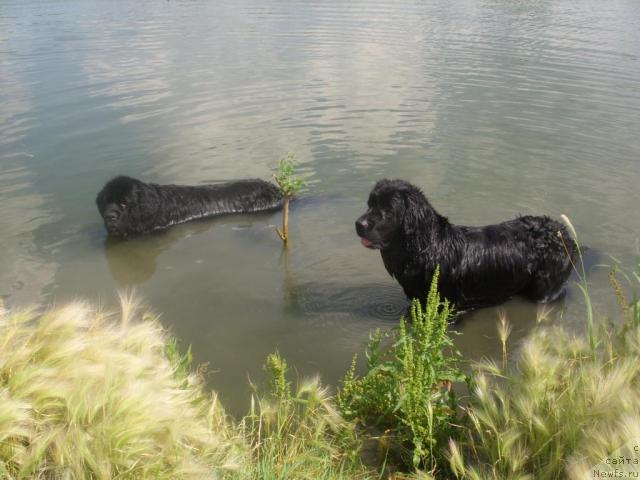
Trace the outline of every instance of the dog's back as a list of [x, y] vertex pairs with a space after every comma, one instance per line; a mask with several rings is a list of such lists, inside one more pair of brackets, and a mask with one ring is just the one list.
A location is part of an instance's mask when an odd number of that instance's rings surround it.
[[564, 285], [570, 274], [577, 255], [576, 246], [563, 224], [545, 216], [523, 216], [499, 224], [477, 227], [453, 227], [465, 237], [460, 258], [460, 267], [457, 271], [455, 281], [460, 283], [456, 289], [457, 301], [468, 308], [497, 303], [518, 293], [534, 301], [545, 302], [554, 300], [562, 293]]
[[225, 214], [238, 213], [250, 213], [280, 208], [282, 201], [282, 195], [277, 187], [272, 183], [259, 179], [246, 179], [236, 181], [198, 186], [162, 185], [160, 190], [166, 199], [183, 205], [198, 204], [202, 207], [202, 217], [206, 217]]
[[98, 194], [96, 201], [107, 230], [110, 235], [124, 237], [131, 235], [148, 233], [185, 222], [224, 214], [247, 213], [276, 209], [282, 205], [282, 195], [275, 185], [260, 179], [253, 179], [198, 186], [166, 185], [147, 183], [128, 177], [120, 176], [109, 181]]

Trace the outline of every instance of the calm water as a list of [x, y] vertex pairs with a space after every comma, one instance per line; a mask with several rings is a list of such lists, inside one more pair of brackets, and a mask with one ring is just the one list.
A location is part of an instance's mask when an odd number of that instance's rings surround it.
[[[406, 305], [399, 286], [386, 274], [378, 253], [362, 248], [352, 226], [375, 180], [384, 177], [406, 178], [421, 186], [437, 209], [458, 224], [486, 224], [523, 214], [570, 215], [584, 242], [607, 263], [609, 254], [629, 265], [637, 260], [640, 210], [640, 4], [637, 0], [508, 2], [488, 1], [256, 1], [210, 2], [182, 1], [44, 1], [4, 0], [0, 7], [0, 293], [9, 305], [56, 302], [82, 297], [114, 306], [117, 290], [133, 287], [180, 339], [193, 346], [197, 362], [210, 362], [210, 382], [234, 410], [247, 403], [247, 375], [259, 379], [262, 359], [277, 347], [303, 375], [318, 372], [333, 385], [347, 368], [353, 352], [361, 352], [371, 329], [392, 326]], [[292, 213], [292, 245], [286, 257], [273, 231], [280, 214], [230, 217], [177, 227], [164, 234], [122, 242], [108, 242], [94, 203], [95, 194], [109, 177], [123, 173], [156, 182], [194, 184], [247, 177], [269, 178], [275, 163], [288, 151], [295, 152], [311, 183]], [[457, 327], [459, 348], [472, 360], [496, 352], [496, 309], [487, 309], [466, 317]], [[515, 300], [505, 306], [518, 339], [535, 324], [536, 306]], [[575, 286], [552, 319], [581, 329], [583, 308]], [[594, 293], [607, 293], [604, 273], [591, 275]], [[601, 300], [598, 307], [605, 312], [613, 307]]]

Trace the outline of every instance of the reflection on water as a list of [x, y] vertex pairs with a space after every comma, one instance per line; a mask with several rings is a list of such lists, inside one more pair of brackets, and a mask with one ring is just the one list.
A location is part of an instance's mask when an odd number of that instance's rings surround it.
[[169, 249], [177, 242], [192, 235], [205, 232], [214, 226], [212, 221], [197, 221], [161, 232], [141, 237], [133, 237], [125, 240], [111, 237], [107, 237], [104, 242], [104, 253], [112, 276], [119, 287], [126, 287], [143, 284], [153, 276], [157, 267], [157, 258], [160, 254]]
[[[378, 253], [362, 248], [352, 230], [374, 181], [384, 176], [408, 179], [422, 187], [436, 209], [456, 224], [487, 225], [523, 214], [569, 215], [584, 243], [627, 264], [635, 261], [639, 227], [640, 137], [640, 3], [635, 0], [602, 1], [522, 2], [411, 0], [189, 2], [112, 2], [4, 0], [0, 14], [0, 293], [14, 303], [61, 301], [82, 296], [113, 304], [116, 289], [133, 287], [162, 315], [163, 322], [217, 372], [210, 380], [227, 399], [246, 398], [246, 372], [257, 378], [263, 358], [277, 347], [303, 373], [319, 372], [332, 384], [342, 375], [354, 352], [362, 351], [371, 328], [389, 327], [407, 305], [396, 282], [387, 275]], [[93, 199], [106, 180], [120, 173], [159, 183], [198, 184], [245, 177], [270, 178], [278, 157], [293, 150], [312, 180], [303, 200], [293, 207], [290, 253], [284, 258], [273, 230], [280, 214], [222, 218], [120, 243], [106, 239]], [[471, 313], [457, 326], [462, 352], [471, 360], [500, 353], [495, 337], [496, 308]], [[534, 326], [536, 306], [515, 300], [504, 306], [514, 326], [514, 341]], [[549, 320], [581, 330], [585, 319], [582, 299], [571, 287], [562, 311]], [[609, 289], [604, 271], [589, 276], [600, 310], [608, 312]]]

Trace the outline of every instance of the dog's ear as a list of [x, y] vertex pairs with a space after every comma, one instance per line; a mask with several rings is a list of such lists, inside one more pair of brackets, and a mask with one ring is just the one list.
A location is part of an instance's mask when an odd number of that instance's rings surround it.
[[105, 197], [104, 190], [101, 190], [98, 194], [96, 198], [96, 204], [98, 209], [101, 216], [103, 216], [105, 208], [106, 208], [106, 202]]
[[428, 218], [429, 212], [425, 205], [425, 199], [418, 190], [408, 189], [403, 193], [404, 211], [402, 219], [402, 231], [405, 251], [409, 259], [403, 267], [403, 271], [402, 275], [408, 277], [420, 277], [424, 275], [424, 262], [428, 254], [426, 247], [428, 240]]
[[409, 189], [402, 192], [404, 207], [404, 211], [402, 221], [402, 227], [405, 237], [410, 238], [416, 235], [423, 224], [425, 220], [424, 210], [421, 205], [417, 194]]

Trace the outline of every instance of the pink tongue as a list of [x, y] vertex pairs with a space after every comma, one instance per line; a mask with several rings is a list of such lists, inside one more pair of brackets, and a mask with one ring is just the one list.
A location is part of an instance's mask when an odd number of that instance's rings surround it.
[[364, 238], [361, 238], [361, 243], [366, 247], [370, 247], [372, 244], [372, 242]]

